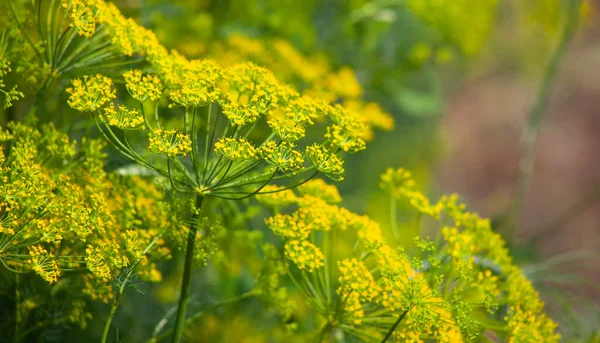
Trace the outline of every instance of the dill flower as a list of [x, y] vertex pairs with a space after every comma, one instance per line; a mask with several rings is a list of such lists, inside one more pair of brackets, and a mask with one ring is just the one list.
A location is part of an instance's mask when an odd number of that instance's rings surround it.
[[342, 173], [344, 173], [343, 160], [334, 153], [330, 151], [326, 148], [322, 146], [317, 144], [313, 144], [313, 145], [306, 147], [306, 154], [308, 158], [318, 170], [322, 172], [329, 177], [335, 180], [339, 180], [343, 179]]
[[143, 126], [144, 122], [144, 118], [139, 109], [129, 108], [122, 105], [119, 105], [117, 109], [113, 107], [104, 107], [104, 113], [101, 118], [111, 126], [115, 126], [123, 130], [135, 130], [139, 129], [144, 130], [146, 126]]
[[231, 123], [232, 125], [236, 125], [241, 126], [248, 124], [253, 123], [257, 120], [260, 115], [260, 113], [258, 109], [254, 107], [246, 107], [244, 104], [227, 99], [225, 99], [220, 102], [223, 110], [223, 113]]
[[298, 241], [300, 240], [291, 240], [285, 244], [284, 249], [285, 256], [294, 262], [299, 269], [310, 272], [316, 269], [321, 268], [324, 264], [324, 256], [320, 249], [308, 241], [306, 240]]
[[30, 258], [29, 262], [31, 265], [31, 269], [40, 276], [46, 281], [51, 284], [55, 283], [60, 275], [60, 270], [57, 262], [52, 254], [48, 253], [46, 249], [38, 245], [33, 245], [28, 247]]
[[[385, 238], [379, 224], [366, 216], [356, 214], [327, 202], [328, 196], [315, 198], [309, 190], [333, 186], [317, 181], [305, 188], [301, 186], [294, 190], [296, 201], [287, 203], [292, 212], [286, 213], [286, 205], [277, 207], [278, 212], [265, 221], [268, 227], [283, 239], [285, 257], [291, 261], [288, 271], [311, 305], [331, 325], [359, 339], [380, 338], [387, 334], [401, 341], [419, 342], [428, 339], [444, 342], [458, 342], [474, 340], [488, 332], [511, 341], [526, 341], [544, 336], [551, 342], [558, 341], [554, 323], [543, 314], [543, 304], [534, 288], [513, 263], [501, 238], [490, 229], [489, 220], [483, 219], [471, 212], [453, 196], [444, 196], [433, 206], [417, 188], [410, 173], [404, 170], [388, 170], [382, 176], [382, 187], [403, 202], [436, 221], [444, 214], [446, 223], [435, 242], [427, 238], [415, 238], [411, 256], [401, 248], [394, 248]], [[508, 307], [522, 310], [509, 312], [501, 322], [488, 326], [488, 320], [497, 321], [500, 313]], [[345, 240], [353, 236], [357, 241], [332, 240], [336, 233], [349, 230], [353, 233], [344, 235]], [[350, 250], [337, 250], [332, 247], [349, 244]], [[335, 262], [339, 266], [334, 273], [330, 265]], [[337, 255], [343, 252], [344, 256], [336, 261]]]
[[66, 90], [70, 95], [68, 102], [69, 106], [83, 112], [92, 111], [96, 111], [108, 103], [116, 98], [116, 91], [113, 87], [113, 83], [111, 79], [100, 74], [98, 74], [91, 76], [85, 75], [82, 79], [76, 79], [72, 80], [72, 86]]
[[259, 154], [266, 162], [274, 167], [278, 170], [285, 172], [295, 172], [301, 169], [304, 162], [302, 154], [298, 151], [294, 150], [295, 146], [293, 143], [284, 141], [279, 143], [273, 141], [269, 141], [258, 149]]
[[0, 56], [0, 92], [4, 93], [5, 99], [4, 104], [4, 108], [6, 109], [12, 106], [12, 102], [21, 99], [19, 98], [24, 98], [24, 94], [17, 90], [16, 84], [11, 90], [7, 91], [2, 88], [7, 87], [4, 83], [4, 76], [8, 74], [8, 73], [12, 71], [11, 66], [10, 68], [11, 62], [4, 56]]
[[155, 75], [142, 75], [141, 70], [131, 70], [123, 74], [128, 92], [133, 98], [143, 103], [148, 100], [155, 101], [161, 98], [163, 85], [159, 77]]
[[233, 161], [240, 160], [255, 160], [258, 158], [257, 151], [256, 147], [251, 143], [244, 138], [240, 138], [236, 139], [227, 137], [219, 139], [215, 144], [215, 153], [225, 156], [228, 159]]
[[306, 239], [310, 233], [311, 227], [302, 219], [302, 215], [295, 211], [292, 215], [286, 214], [277, 214], [274, 216], [270, 217], [265, 220], [266, 225], [276, 234], [285, 238], [300, 239]]
[[[338, 190], [335, 186], [327, 184], [323, 179], [313, 179], [297, 187], [298, 193], [303, 196], [309, 195], [313, 197], [319, 198], [323, 200], [329, 204], [336, 204], [342, 201], [340, 194]], [[290, 191], [292, 194], [294, 193]]]
[[[264, 205], [269, 207], [276, 208], [283, 206], [288, 206], [296, 202], [297, 198], [293, 191], [284, 187], [275, 185], [268, 185], [263, 188], [263, 193], [257, 195], [256, 200], [260, 203]], [[302, 187], [312, 181], [310, 181], [298, 187]]]
[[160, 154], [164, 154], [170, 157], [177, 156], [184, 156], [192, 150], [189, 136], [183, 134], [173, 129], [171, 130], [154, 129], [152, 135], [149, 139], [149, 149], [154, 152]]
[[217, 83], [221, 77], [222, 72], [215, 62], [208, 60], [196, 61], [188, 63], [183, 74], [176, 84], [176, 88], [169, 91], [169, 96], [175, 106], [186, 106], [198, 107], [211, 103], [219, 99], [220, 93]]

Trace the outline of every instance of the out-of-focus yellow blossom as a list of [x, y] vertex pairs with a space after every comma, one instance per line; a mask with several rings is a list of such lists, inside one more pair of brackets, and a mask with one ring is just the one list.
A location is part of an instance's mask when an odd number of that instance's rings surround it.
[[313, 244], [306, 240], [291, 240], [285, 244], [284, 251], [286, 257], [293, 261], [298, 268], [310, 272], [323, 266], [324, 262], [323, 263], [324, 257], [320, 249]]
[[[296, 195], [294, 193], [291, 189], [285, 189], [285, 187], [274, 185], [267, 185], [263, 190], [262, 194], [257, 195], [256, 199], [262, 204], [274, 208], [278, 208], [278, 207], [291, 205], [297, 201]], [[311, 182], [310, 181], [300, 186], [301, 187]]]
[[342, 201], [340, 194], [338, 190], [335, 186], [327, 184], [323, 179], [313, 179], [297, 187], [298, 193], [303, 196], [308, 195], [321, 199], [325, 201], [329, 204], [336, 204]]
[[[433, 0], [410, 0], [405, 3], [407, 8], [424, 22], [438, 32], [441, 37], [445, 37], [459, 49], [465, 56], [472, 56], [478, 53], [485, 42], [494, 23], [496, 11], [499, 1], [497, 0], [460, 0], [449, 2]], [[426, 45], [419, 45], [423, 47], [418, 49], [425, 51]], [[419, 59], [423, 58], [424, 54], [421, 51]], [[469, 27], [469, 30], [465, 30], [464, 27]]]

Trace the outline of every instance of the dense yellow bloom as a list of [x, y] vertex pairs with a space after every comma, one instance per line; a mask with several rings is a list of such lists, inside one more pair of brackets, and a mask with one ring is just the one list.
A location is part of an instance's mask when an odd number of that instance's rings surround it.
[[230, 121], [232, 126], [238, 125], [241, 126], [248, 124], [253, 123], [258, 119], [261, 113], [259, 111], [256, 107], [248, 107], [243, 104], [239, 102], [228, 99], [223, 99], [220, 103], [223, 113]]
[[215, 62], [208, 60], [202, 60], [200, 61], [193, 61], [186, 64], [186, 68], [176, 84], [176, 88], [169, 91], [170, 99], [178, 106], [185, 106], [198, 107], [206, 105], [215, 101], [220, 97], [220, 90], [217, 86], [217, 82], [221, 78], [222, 72]]
[[302, 214], [298, 212], [294, 212], [293, 214], [277, 214], [274, 216], [270, 217], [265, 220], [266, 225], [276, 234], [284, 238], [301, 239], [306, 239], [310, 233], [311, 227], [301, 218]]
[[[83, 293], [72, 295], [75, 302], [82, 301], [81, 296], [94, 300], [107, 301], [112, 297], [112, 284], [117, 276], [136, 259], [141, 257], [144, 250], [159, 232], [170, 225], [166, 205], [161, 203], [162, 195], [153, 184], [138, 178], [125, 178], [104, 172], [103, 142], [84, 139], [78, 144], [51, 125], [45, 125], [39, 130], [14, 122], [0, 130], [0, 151], [11, 145], [8, 155], [0, 154], [0, 199], [0, 211], [4, 213], [0, 223], [0, 234], [7, 239], [0, 240], [0, 253], [2, 260], [14, 270], [21, 272], [33, 271], [48, 282], [60, 285], [63, 279], [68, 283], [83, 285]], [[170, 249], [166, 247], [166, 241], [160, 240], [152, 251], [145, 256], [136, 270], [143, 279], [149, 281], [158, 281], [161, 277], [152, 260], [170, 258]], [[72, 322], [82, 326], [90, 319], [81, 306], [74, 306]], [[76, 274], [64, 268], [79, 269]]]
[[139, 109], [129, 108], [122, 105], [119, 105], [117, 109], [113, 107], [104, 107], [104, 115], [100, 118], [109, 124], [109, 125], [118, 127], [119, 128], [125, 130], [145, 129], [144, 122], [144, 118]]
[[[297, 202], [297, 197], [291, 189], [286, 189], [283, 187], [275, 185], [268, 185], [264, 187], [262, 193], [257, 195], [256, 199], [262, 204], [269, 207], [276, 208], [283, 206], [288, 206]], [[299, 186], [301, 187], [305, 185]]]
[[83, 112], [94, 112], [116, 98], [116, 90], [114, 89], [112, 80], [109, 78], [100, 74], [90, 76], [86, 75], [81, 79], [76, 79], [72, 80], [72, 87], [66, 89], [70, 96], [68, 102], [69, 106]]
[[224, 156], [228, 159], [233, 161], [237, 161], [239, 160], [244, 161], [253, 160], [257, 160], [258, 158], [257, 150], [255, 146], [244, 138], [231, 138], [228, 137], [224, 138], [220, 138], [215, 144], [215, 153], [220, 154]]
[[155, 75], [142, 75], [141, 70], [131, 70], [123, 74], [128, 92], [135, 99], [143, 103], [148, 100], [155, 101], [161, 98], [163, 87], [160, 78]]
[[340, 274], [339, 279], [339, 285], [336, 291], [343, 299], [347, 299], [345, 309], [353, 318], [352, 320], [353, 324], [360, 324], [364, 313], [362, 306], [363, 303], [369, 302], [378, 297], [382, 290], [376, 282], [373, 276], [362, 262], [354, 259], [346, 259], [338, 262]]
[[511, 306], [505, 319], [510, 330], [510, 334], [508, 342], [513, 343], [555, 342], [560, 341], [560, 335], [555, 333], [557, 326], [553, 321], [544, 314], [539, 315], [535, 312], [525, 310], [518, 306]]
[[282, 142], [278, 143], [273, 140], [269, 141], [258, 149], [260, 156], [270, 165], [284, 172], [294, 172], [298, 170], [302, 167], [304, 160], [301, 153], [295, 150], [294, 151], [295, 145], [290, 142]]
[[192, 150], [191, 141], [188, 135], [185, 135], [173, 129], [171, 130], [154, 129], [151, 136], [149, 138], [149, 149], [155, 153], [164, 154], [170, 157], [179, 156], [184, 156]]
[[327, 184], [323, 179], [313, 179], [297, 187], [297, 190], [299, 194], [304, 196], [309, 195], [313, 197], [319, 198], [323, 200], [329, 204], [336, 204], [342, 201], [340, 194], [338, 190], [335, 186]]
[[285, 244], [284, 249], [285, 256], [294, 262], [294, 263], [299, 269], [311, 272], [314, 270], [322, 267], [324, 263], [324, 256], [320, 249], [313, 244], [306, 240], [291, 240]]
[[30, 262], [31, 269], [40, 276], [46, 281], [51, 284], [56, 282], [60, 274], [60, 270], [57, 262], [52, 254], [48, 253], [46, 249], [41, 246], [37, 245], [33, 245], [29, 247]]
[[310, 145], [306, 149], [306, 154], [307, 158], [311, 161], [318, 171], [322, 172], [331, 178], [335, 180], [342, 180], [343, 178], [342, 174], [344, 173], [343, 160], [336, 154], [330, 151], [326, 148], [322, 146], [317, 144]]

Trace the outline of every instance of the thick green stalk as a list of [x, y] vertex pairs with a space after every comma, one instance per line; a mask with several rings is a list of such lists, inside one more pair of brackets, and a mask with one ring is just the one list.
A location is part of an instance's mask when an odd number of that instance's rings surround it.
[[[180, 343], [185, 323], [185, 318], [189, 301], [191, 286], [191, 276], [197, 231], [198, 229], [197, 225], [193, 225], [188, 234], [187, 243], [182, 281], [181, 291], [178, 308], [172, 340], [173, 343]], [[196, 216], [199, 217], [204, 201], [204, 197], [198, 194], [196, 200], [197, 213]]]
[[530, 182], [535, 160], [535, 150], [541, 125], [552, 86], [556, 77], [558, 67], [567, 49], [569, 43], [577, 27], [580, 15], [580, 4], [581, 0], [570, 0], [568, 6], [567, 22], [566, 22], [557, 46], [545, 70], [533, 104], [528, 114], [527, 123], [522, 135], [522, 156], [519, 165], [513, 205], [505, 226], [505, 237], [509, 242], [513, 241], [517, 222], [522, 211], [523, 206], [530, 187]]

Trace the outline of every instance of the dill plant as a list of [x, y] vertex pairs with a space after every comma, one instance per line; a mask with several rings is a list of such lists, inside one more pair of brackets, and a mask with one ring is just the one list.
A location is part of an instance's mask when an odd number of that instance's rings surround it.
[[[126, 56], [142, 55], [152, 67], [148, 74], [133, 69], [122, 75], [128, 93], [137, 105], [116, 104], [117, 94], [111, 78], [100, 73], [73, 80], [68, 103], [74, 109], [91, 113], [100, 132], [126, 157], [168, 179], [173, 190], [194, 195], [196, 203], [193, 216], [199, 219], [207, 198], [242, 200], [264, 192], [264, 187], [276, 180], [293, 178], [287, 188], [297, 187], [322, 172], [334, 180], [342, 180], [344, 169], [340, 152], [353, 153], [365, 149], [365, 138], [369, 124], [356, 114], [339, 105], [332, 105], [325, 99], [302, 95], [294, 88], [281, 82], [268, 70], [249, 62], [243, 62], [224, 68], [211, 60], [188, 60], [174, 52], [169, 53], [149, 31], [122, 16], [115, 6], [101, 1], [70, 1], [63, 4], [81, 36], [97, 37], [96, 25], [101, 25], [112, 39], [112, 43]], [[188, 234], [180, 299], [172, 341], [180, 341], [190, 293], [192, 264], [199, 227], [192, 225]], [[129, 142], [130, 131], [147, 136], [147, 147], [136, 147]], [[176, 127], [163, 118], [175, 115], [183, 116], [183, 124]], [[321, 127], [321, 139], [306, 133], [313, 126]]]
[[485, 337], [498, 337], [510, 342], [559, 342], [559, 335], [555, 334], [556, 325], [543, 311], [544, 305], [532, 285], [514, 263], [501, 236], [493, 232], [489, 221], [467, 210], [455, 195], [443, 197], [434, 205], [416, 188], [410, 172], [390, 169], [382, 177], [381, 185], [396, 201], [409, 205], [418, 215], [432, 218], [439, 226], [439, 235], [433, 240], [417, 237], [410, 251], [386, 240], [379, 224], [366, 216], [353, 213], [336, 204], [341, 201], [337, 189], [321, 180], [312, 180], [292, 191], [258, 196], [259, 201], [275, 210], [275, 214], [265, 220], [266, 226], [283, 240], [286, 272], [316, 314], [321, 316], [323, 323], [315, 341], [326, 341], [338, 331], [365, 342], [383, 342], [393, 339], [403, 342], [437, 341], [442, 342], [485, 341]]
[[[86, 304], [91, 301], [108, 302], [114, 297], [113, 282], [126, 268], [128, 276], [134, 274], [147, 282], [160, 282], [162, 277], [154, 262], [171, 258], [171, 249], [162, 237], [166, 229], [174, 225], [167, 202], [163, 202], [163, 195], [154, 184], [139, 178], [128, 178], [104, 171], [104, 141], [84, 139], [78, 144], [51, 124], [43, 125], [40, 130], [13, 121], [0, 130], [0, 195], [2, 199], [0, 207], [0, 263], [22, 284], [33, 282], [26, 274], [35, 273], [52, 286], [36, 286], [37, 292], [20, 294], [21, 290], [17, 286], [15, 330], [13, 334], [16, 341], [27, 341], [30, 334], [44, 326], [72, 324], [85, 328], [92, 318]], [[43, 299], [50, 294], [69, 296], [71, 305], [58, 304], [50, 305]], [[42, 315], [54, 312], [61, 313], [49, 321]], [[72, 287], [81, 288], [81, 292], [72, 292]]]
[[[344, 179], [344, 154], [362, 151], [377, 129], [392, 130], [395, 122], [378, 104], [362, 101], [363, 90], [351, 68], [334, 68], [318, 55], [305, 56], [283, 39], [252, 39], [237, 34], [214, 44], [205, 59], [191, 60], [162, 46], [153, 32], [124, 16], [114, 4], [100, 0], [55, 0], [27, 2], [6, 0], [7, 27], [0, 23], [0, 87], [7, 107], [33, 93], [25, 124], [13, 121], [0, 131], [1, 154], [0, 261], [19, 284], [32, 271], [51, 285], [30, 299], [19, 293], [17, 284], [15, 341], [24, 340], [40, 327], [69, 323], [85, 327], [92, 318], [86, 307], [89, 301], [112, 302], [103, 327], [101, 342], [105, 342], [126, 287], [137, 277], [153, 283], [163, 280], [156, 263], [170, 259], [174, 249], [186, 250], [178, 305], [155, 325], [149, 343], [170, 337], [174, 343], [182, 340], [184, 328], [217, 308], [255, 297], [278, 314], [288, 333], [296, 330], [294, 293], [299, 293], [321, 325], [316, 335], [295, 336], [300, 341], [351, 337], [362, 341], [453, 342], [501, 339], [513, 342], [557, 342], [556, 324], [544, 314], [540, 297], [513, 261], [503, 239], [492, 231], [490, 222], [467, 210], [454, 194], [432, 203], [416, 188], [409, 172], [389, 169], [382, 177], [382, 188], [390, 194], [393, 238], [388, 240], [378, 222], [343, 208], [339, 191], [318, 175], [337, 181]], [[78, 144], [52, 124], [36, 127], [36, 116], [52, 113], [51, 95], [91, 119], [100, 135], [125, 157], [166, 182], [164, 189], [141, 177], [126, 177], [106, 172], [102, 142], [83, 137]], [[216, 269], [235, 269], [247, 263], [254, 276], [250, 290], [218, 302], [188, 317], [193, 263], [205, 265], [211, 256]], [[398, 248], [397, 203], [407, 204], [423, 217], [438, 224], [439, 234], [435, 239], [415, 238], [414, 247]], [[477, 33], [450, 32], [449, 36], [462, 54], [471, 55], [479, 49], [498, 1], [482, 1], [478, 9], [486, 15]], [[449, 18], [429, 16], [437, 2], [414, 0], [405, 5], [426, 23], [456, 29], [451, 22], [470, 17], [468, 13], [448, 6]], [[73, 301], [67, 315], [46, 322], [35, 316], [43, 295], [62, 293]], [[259, 216], [247, 206], [252, 198], [272, 213], [265, 219], [266, 233], [246, 230], [246, 222]], [[27, 76], [19, 85], [5, 86], [14, 74]], [[175, 316], [173, 328], [166, 328], [171, 315]], [[281, 246], [274, 244], [271, 234], [279, 237]], [[72, 295], [73, 284], [83, 290]]]

